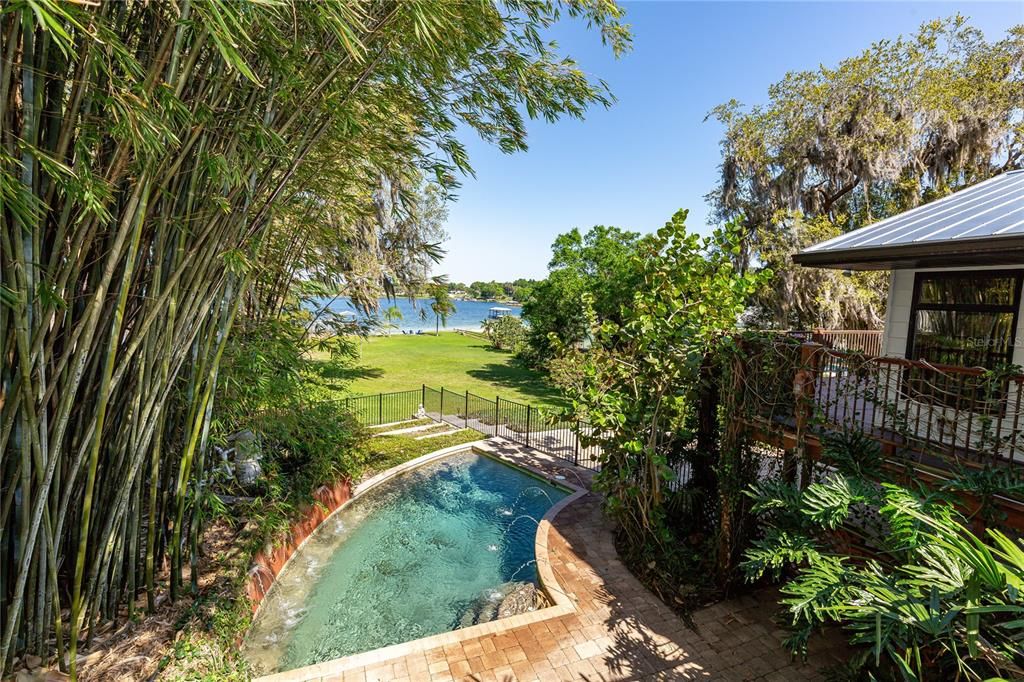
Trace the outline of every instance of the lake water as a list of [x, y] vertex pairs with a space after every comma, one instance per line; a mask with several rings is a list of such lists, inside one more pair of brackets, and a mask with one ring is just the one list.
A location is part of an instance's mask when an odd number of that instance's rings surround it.
[[[431, 299], [417, 299], [413, 302], [403, 298], [397, 300], [380, 299], [379, 304], [381, 313], [391, 307], [397, 308], [402, 315], [401, 319], [392, 320], [393, 327], [388, 332], [393, 333], [404, 331], [435, 331], [435, 317], [430, 308]], [[509, 308], [513, 316], [520, 316], [521, 307], [507, 304], [479, 301], [453, 301], [457, 312], [448, 317], [446, 326], [441, 326], [442, 330], [447, 329], [478, 330], [482, 328], [482, 322], [487, 318], [489, 309], [496, 306]], [[339, 297], [331, 304], [330, 309], [337, 312], [348, 310], [360, 314], [354, 308], [348, 298]], [[330, 299], [322, 299], [315, 303], [322, 308]], [[425, 311], [426, 319], [421, 318], [421, 311]]]

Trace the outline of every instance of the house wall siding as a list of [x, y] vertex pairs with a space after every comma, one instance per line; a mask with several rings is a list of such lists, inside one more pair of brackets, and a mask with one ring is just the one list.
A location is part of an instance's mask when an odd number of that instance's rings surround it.
[[[916, 272], [936, 272], [1014, 269], [1007, 265], [982, 267], [962, 267], [894, 270], [891, 275], [885, 327], [882, 346], [884, 355], [895, 357], [905, 357], [909, 332], [910, 314], [915, 276]], [[1018, 316], [1013, 363], [1024, 366], [1024, 313]]]

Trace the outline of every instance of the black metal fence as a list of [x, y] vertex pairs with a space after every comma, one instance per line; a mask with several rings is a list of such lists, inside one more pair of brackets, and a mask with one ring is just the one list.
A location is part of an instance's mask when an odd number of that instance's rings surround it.
[[[600, 446], [584, 445], [581, 438], [594, 434], [594, 427], [580, 420], [566, 418], [552, 411], [500, 397], [489, 399], [470, 392], [457, 393], [443, 387], [438, 389], [423, 385], [421, 389], [351, 397], [345, 403], [362, 423], [369, 426], [387, 424], [420, 417], [426, 417], [460, 428], [470, 428], [489, 436], [500, 437], [564, 460], [578, 466], [596, 471], [600, 469]], [[689, 465], [683, 461], [674, 467], [676, 478], [671, 488], [689, 479]]]
[[[504, 438], [593, 471], [600, 469], [600, 445], [584, 444], [581, 437], [593, 434], [595, 428], [584, 421], [566, 418], [554, 412], [502, 397], [492, 399], [467, 391], [459, 393], [443, 387], [439, 388], [424, 385], [417, 390], [354, 396], [347, 399], [348, 405], [362, 423], [373, 426], [421, 417], [425, 417], [457, 427], [474, 429], [486, 435]], [[689, 478], [689, 468], [684, 462], [675, 468], [678, 483]]]
[[403, 391], [356, 396], [352, 396], [344, 399], [344, 406], [362, 424], [368, 426], [375, 426], [397, 422], [409, 419], [416, 415], [422, 400], [422, 392], [418, 390]]
[[[427, 418], [459, 428], [470, 428], [489, 436], [499, 437], [561, 459], [578, 466], [594, 471], [601, 470], [601, 448], [597, 445], [584, 445], [583, 440], [595, 434], [595, 428], [585, 421], [566, 418], [556, 412], [499, 397], [488, 399], [470, 392], [457, 393], [443, 387], [438, 389], [424, 385], [419, 389], [347, 397], [337, 401], [338, 405], [364, 426], [373, 427], [388, 425], [419, 418]], [[688, 462], [681, 461], [671, 466], [676, 477], [668, 486], [676, 490], [691, 477]], [[266, 411], [261, 411], [255, 418], [264, 419]]]
[[548, 410], [502, 398], [489, 399], [470, 392], [458, 393], [443, 387], [438, 389], [424, 385], [420, 389], [347, 397], [343, 405], [365, 426], [379, 426], [421, 417], [426, 417], [461, 428], [470, 428], [490, 436], [497, 436], [538, 450], [592, 470], [599, 469], [600, 448], [596, 446], [585, 446], [580, 442], [579, 433], [589, 434], [592, 428], [583, 422], [565, 419]]

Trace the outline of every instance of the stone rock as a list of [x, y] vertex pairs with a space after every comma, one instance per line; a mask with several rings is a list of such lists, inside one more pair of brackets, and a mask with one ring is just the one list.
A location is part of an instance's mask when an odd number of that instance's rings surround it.
[[485, 597], [481, 597], [468, 608], [460, 619], [460, 627], [467, 627], [478, 624], [489, 622], [495, 619], [497, 612], [497, 604], [493, 601]]
[[469, 605], [461, 617], [459, 623], [460, 627], [466, 627], [533, 611], [544, 603], [542, 596], [533, 583], [519, 582], [511, 582], [503, 585], [495, 590], [490, 590]]
[[498, 609], [498, 618], [500, 619], [515, 615], [523, 614], [536, 609], [537, 597], [537, 590], [535, 585], [531, 583], [519, 583], [509, 591], [501, 602]]

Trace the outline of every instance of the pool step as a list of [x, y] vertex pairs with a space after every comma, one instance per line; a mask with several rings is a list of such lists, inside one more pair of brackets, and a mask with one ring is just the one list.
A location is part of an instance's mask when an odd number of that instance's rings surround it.
[[386, 436], [401, 435], [435, 429], [443, 424], [436, 422], [432, 422], [428, 424], [423, 424], [415, 426], [373, 433], [376, 436]]
[[413, 424], [419, 425], [422, 419], [413, 417], [415, 418], [404, 419], [399, 421], [369, 426], [366, 427], [372, 434], [377, 435], [385, 431], [403, 427], [404, 425]]
[[449, 428], [445, 430], [416, 437], [415, 440], [424, 440], [452, 434], [467, 430], [468, 429], [453, 427], [448, 424]]

